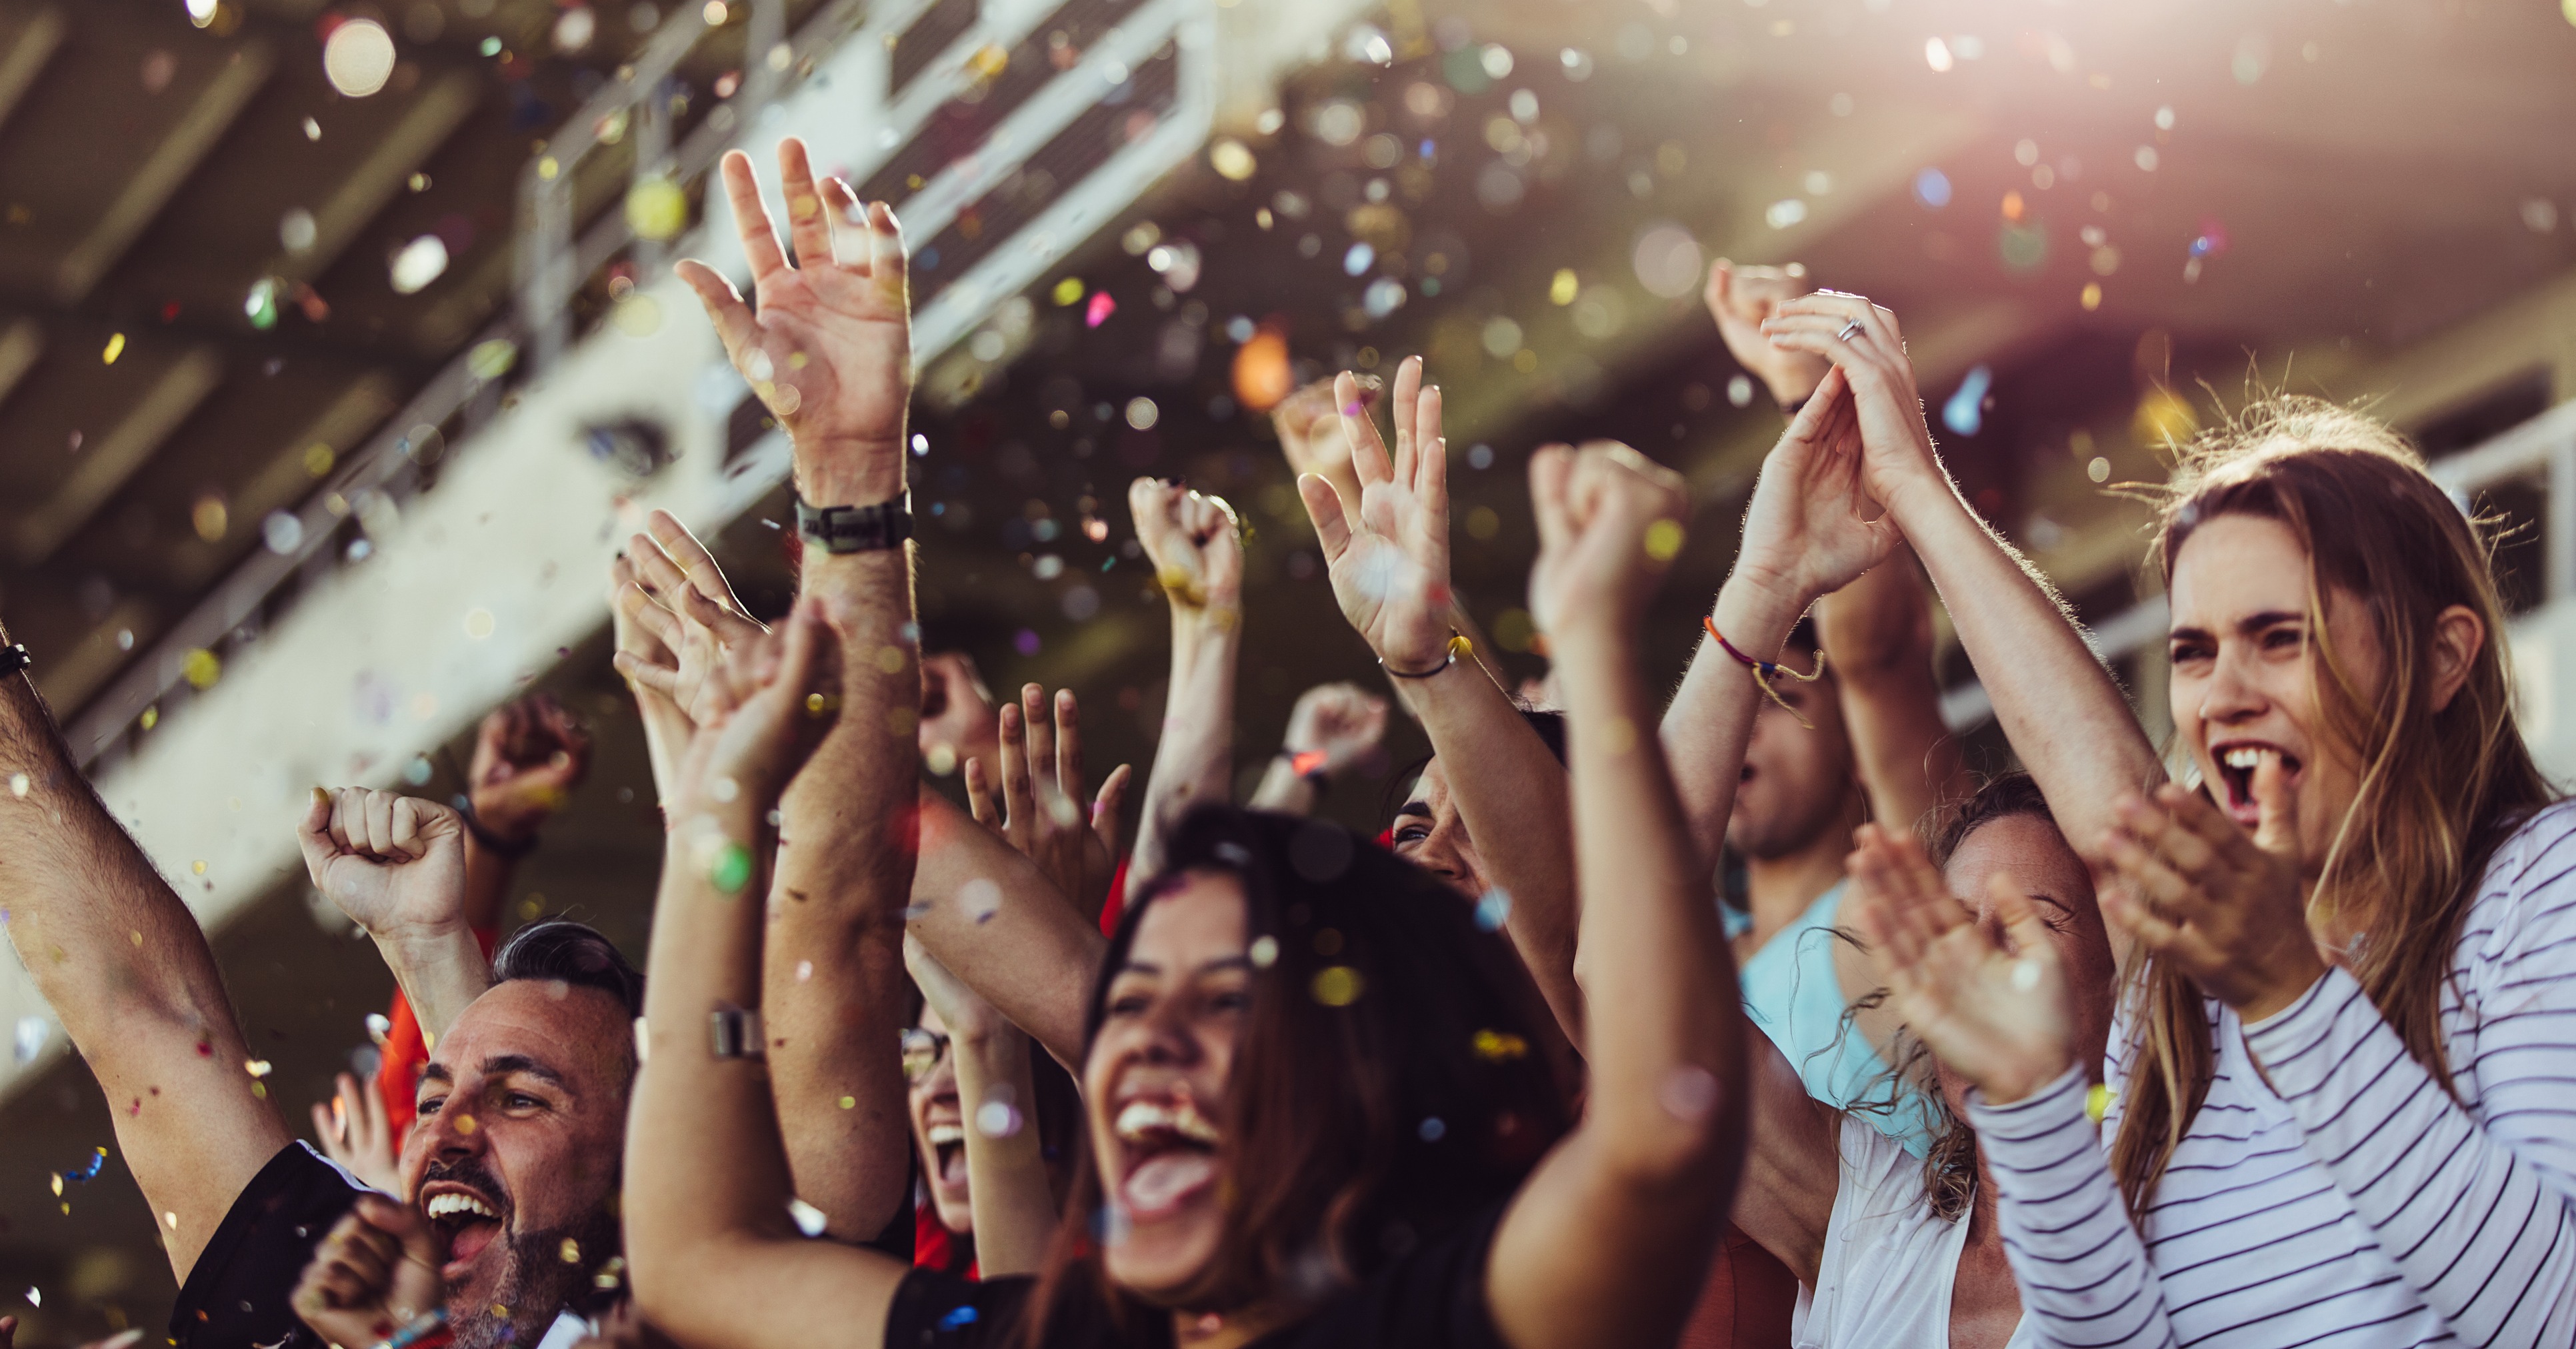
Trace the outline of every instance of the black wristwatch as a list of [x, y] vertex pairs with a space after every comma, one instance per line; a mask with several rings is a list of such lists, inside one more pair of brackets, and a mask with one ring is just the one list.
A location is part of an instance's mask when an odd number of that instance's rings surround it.
[[0, 677], [33, 667], [32, 657], [23, 643], [0, 646]]
[[869, 506], [813, 507], [798, 494], [794, 503], [798, 533], [807, 542], [835, 554], [899, 548], [914, 532], [908, 491], [894, 500]]

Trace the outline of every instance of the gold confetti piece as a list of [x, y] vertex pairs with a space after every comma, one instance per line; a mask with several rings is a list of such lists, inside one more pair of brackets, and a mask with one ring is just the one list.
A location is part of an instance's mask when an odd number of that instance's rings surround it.
[[464, 1115], [459, 1118], [457, 1126], [459, 1132], [470, 1135], [478, 1130], [478, 1124], [474, 1117], [470, 1115]]
[[143, 943], [143, 936], [139, 930], [134, 930], [130, 932], [130, 938], [133, 945], [140, 947]]
[[1643, 540], [1644, 549], [1649, 557], [1658, 562], [1669, 562], [1682, 549], [1686, 536], [1684, 528], [1678, 521], [1667, 518], [1654, 521], [1646, 529]]
[[207, 863], [202, 860], [197, 860], [192, 863], [192, 873], [201, 876], [207, 872]]
[[850, 1095], [842, 1095], [837, 1102], [840, 1109], [849, 1110], [855, 1108], [855, 1097]]
[[2113, 1098], [2112, 1089], [2106, 1084], [2096, 1084], [2088, 1091], [2086, 1099], [2086, 1114], [2093, 1123], [2098, 1124], [2102, 1121]]
[[1552, 278], [1549, 293], [1550, 302], [1559, 307], [1571, 305], [1579, 294], [1579, 278], [1571, 268], [1558, 269]]
[[1528, 1053], [1527, 1041], [1518, 1035], [1481, 1028], [1473, 1037], [1472, 1048], [1477, 1057], [1489, 1062], [1502, 1062], [1520, 1059]]
[[159, 715], [157, 705], [146, 708], [139, 718], [139, 724], [142, 730], [149, 731], [157, 725]]
[[121, 331], [113, 334], [106, 344], [103, 354], [103, 364], [113, 365], [125, 349], [126, 337]]
[[1321, 970], [1313, 978], [1310, 991], [1316, 1001], [1329, 1007], [1345, 1007], [1356, 1001], [1364, 991], [1365, 980], [1359, 971], [1350, 966], [1336, 965]]
[[247, 1060], [244, 1065], [245, 1071], [255, 1078], [264, 1078], [272, 1071], [273, 1065], [267, 1060]]
[[560, 1245], [559, 1256], [562, 1263], [577, 1264], [581, 1258], [579, 1245], [575, 1239], [565, 1238]]
[[198, 648], [187, 653], [182, 662], [183, 675], [191, 687], [201, 691], [210, 687], [221, 678], [221, 659], [209, 650]]

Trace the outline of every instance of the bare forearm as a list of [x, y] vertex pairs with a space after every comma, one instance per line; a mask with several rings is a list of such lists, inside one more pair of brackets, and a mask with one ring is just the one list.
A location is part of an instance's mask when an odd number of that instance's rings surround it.
[[378, 936], [376, 946], [431, 1043], [447, 1032], [464, 1009], [491, 986], [490, 965], [472, 931], [460, 925], [451, 932], [414, 936]]
[[[1577, 877], [1586, 896], [1579, 927], [1583, 970], [1600, 974], [1584, 982], [1587, 1056], [1593, 1088], [1587, 1130], [1598, 1130], [1602, 1147], [1631, 1175], [1708, 1178], [1706, 1167], [1733, 1167], [1732, 1151], [1713, 1140], [1738, 1137], [1744, 1102], [1740, 1010], [1731, 960], [1661, 752], [1643, 732], [1649, 713], [1630, 635], [1604, 626], [1580, 640], [1558, 640], [1557, 668], [1567, 692]], [[1701, 1112], [1672, 1108], [1677, 1092], [1695, 1092]], [[1735, 721], [1750, 722], [1750, 702], [1737, 695]]]
[[926, 788], [921, 792], [923, 849], [907, 926], [942, 965], [1064, 1064], [1081, 1062], [1085, 1005], [1106, 944], [1096, 927], [1048, 882], [1032, 861]]
[[1035, 1112], [1035, 1090], [1029, 1037], [1014, 1028], [1002, 1027], [991, 1032], [959, 1037], [955, 1043], [958, 1090], [966, 1108], [965, 1150], [978, 1272], [985, 1279], [1039, 1272], [1057, 1217]]
[[1888, 503], [1938, 588], [2015, 753], [2037, 780], [2069, 841], [2096, 865], [2095, 842], [2112, 823], [2111, 803], [2120, 792], [2142, 790], [2163, 780], [2162, 766], [2118, 688], [2048, 587], [1960, 501], [1947, 482], [1926, 478]]
[[250, 1060], [202, 928], [137, 846], [109, 814], [69, 754], [30, 679], [24, 672], [0, 678], [0, 799], [0, 894], [8, 897], [6, 931], [25, 969], [110, 1099], [119, 1144], [154, 1214], [166, 1216], [166, 1244], [175, 1274], [183, 1280], [241, 1188], [290, 1136], [274, 1112], [251, 1094], [241, 1066]]
[[841, 649], [843, 707], [837, 724], [789, 789], [780, 807], [786, 841], [778, 855], [775, 917], [766, 927], [760, 1004], [769, 1038], [774, 1099], [799, 1195], [824, 1213], [832, 1237], [853, 1242], [873, 1238], [905, 1202], [905, 1095], [896, 1051], [903, 1004], [900, 909], [909, 901], [916, 837], [918, 666], [908, 556], [891, 550], [838, 556], [810, 551], [802, 588], [823, 598]]
[[1302, 816], [1310, 814], [1318, 800], [1318, 790], [1312, 781], [1296, 772], [1288, 754], [1284, 751], [1270, 760], [1249, 804], [1252, 809]]
[[[1705, 889], [1723, 849], [1735, 792], [1761, 694], [1748, 669], [1705, 634], [1696, 645], [1682, 684], [1662, 717], [1659, 736]], [[1753, 587], [1730, 579], [1713, 604], [1709, 620], [1737, 648], [1759, 659], [1776, 659], [1801, 611]]]
[[1912, 829], [1965, 785], [1959, 742], [1942, 720], [1927, 593], [1910, 550], [1902, 548], [1844, 589], [1819, 600], [1815, 612], [1817, 632], [1835, 677], [1834, 687], [1873, 817], [1891, 828]]
[[1583, 1001], [1574, 977], [1578, 914], [1569, 790], [1564, 767], [1482, 667], [1461, 659], [1429, 679], [1395, 681], [1446, 768], [1451, 794], [1491, 880], [1506, 898], [1505, 927], [1570, 1042], [1583, 1044]]
[[1195, 622], [1174, 628], [1174, 676], [1167, 702], [1163, 733], [1149, 778], [1137, 840], [1128, 871], [1129, 899], [1162, 868], [1169, 831], [1194, 805], [1231, 800], [1231, 748], [1236, 674], [1240, 645], [1240, 625], [1231, 610], [1213, 610]]

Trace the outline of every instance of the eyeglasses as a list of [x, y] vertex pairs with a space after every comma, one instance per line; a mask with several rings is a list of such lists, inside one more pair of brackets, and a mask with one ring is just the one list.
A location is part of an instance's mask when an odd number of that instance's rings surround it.
[[917, 1027], [904, 1029], [901, 1033], [901, 1066], [907, 1082], [916, 1085], [928, 1077], [947, 1054], [951, 1045], [951, 1036]]

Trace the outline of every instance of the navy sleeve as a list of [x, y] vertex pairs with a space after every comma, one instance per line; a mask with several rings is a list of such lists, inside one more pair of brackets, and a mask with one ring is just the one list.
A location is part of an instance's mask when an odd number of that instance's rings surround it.
[[297, 1347], [318, 1343], [289, 1309], [290, 1296], [319, 1241], [352, 1206], [362, 1187], [299, 1140], [280, 1150], [242, 1191], [190, 1272], [173, 1311], [168, 1336], [180, 1349], [248, 1349], [249, 1345], [277, 1346], [291, 1338]]

